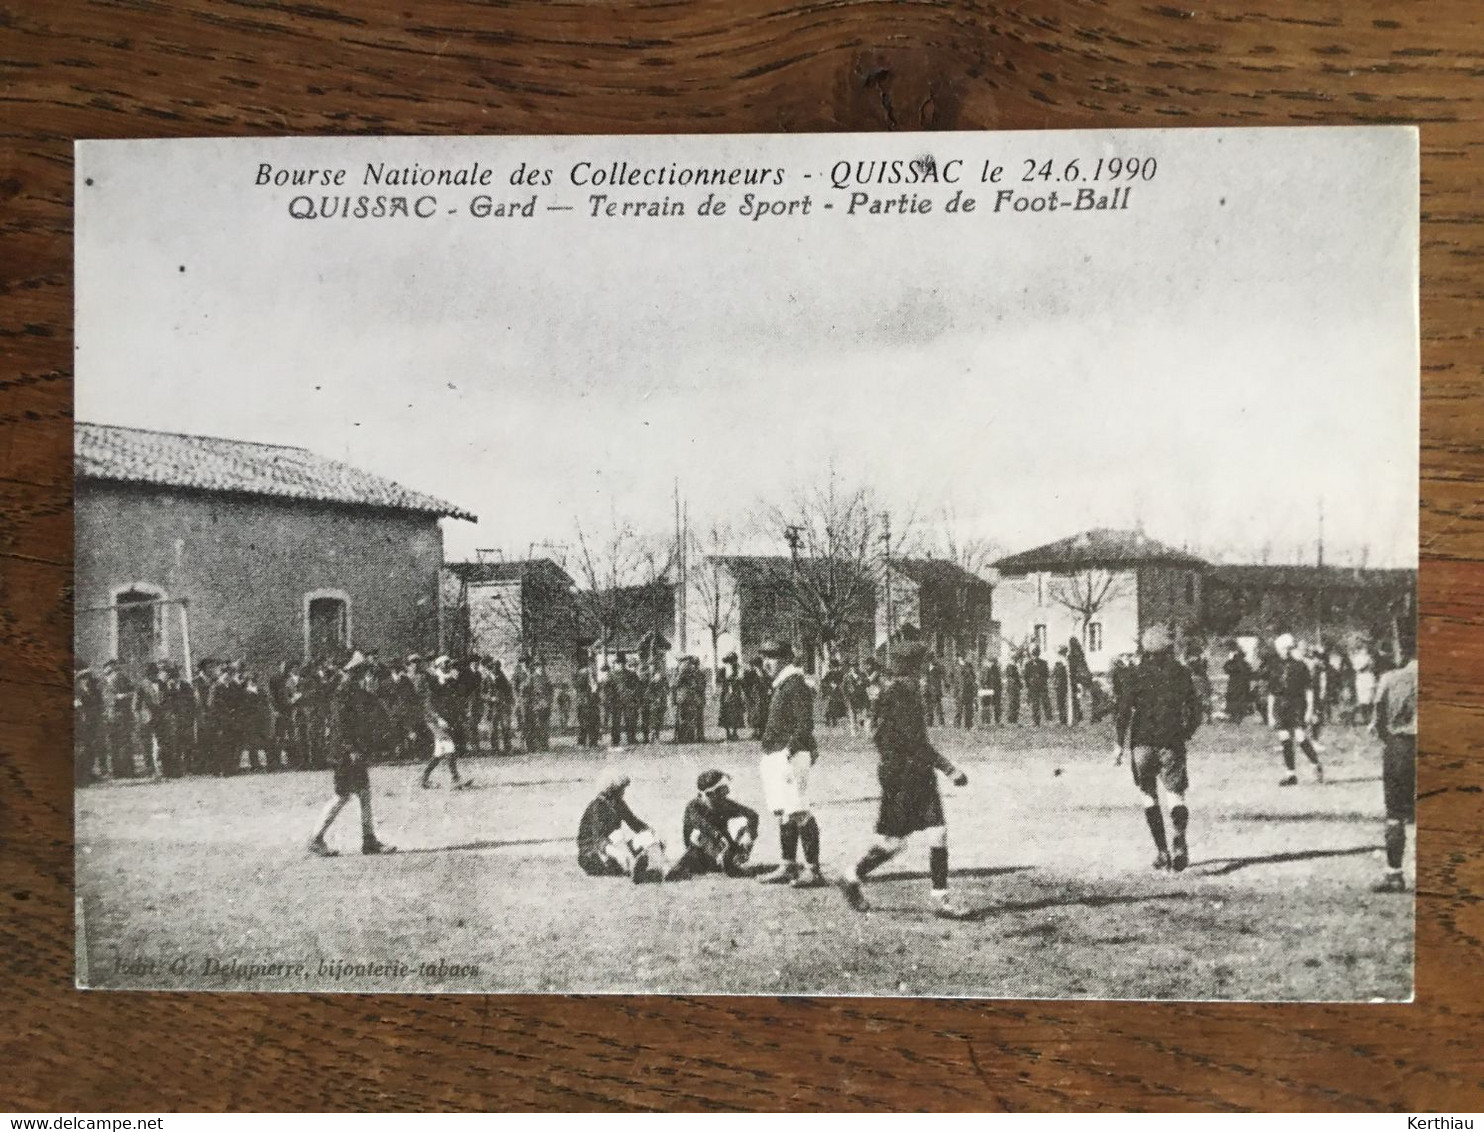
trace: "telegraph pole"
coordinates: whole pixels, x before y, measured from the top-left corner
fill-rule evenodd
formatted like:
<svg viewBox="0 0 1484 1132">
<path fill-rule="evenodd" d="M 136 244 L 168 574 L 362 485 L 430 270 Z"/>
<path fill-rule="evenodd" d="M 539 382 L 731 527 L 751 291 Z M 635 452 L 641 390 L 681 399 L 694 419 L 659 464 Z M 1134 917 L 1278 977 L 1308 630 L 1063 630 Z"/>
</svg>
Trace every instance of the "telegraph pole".
<svg viewBox="0 0 1484 1132">
<path fill-rule="evenodd" d="M 893 607 L 892 596 L 891 557 L 891 537 L 890 514 L 887 510 L 881 513 L 883 528 L 881 538 L 884 550 L 884 575 L 886 595 L 886 623 L 885 658 L 889 668 L 892 656 Z"/>
<path fill-rule="evenodd" d="M 792 644 L 797 652 L 801 647 L 799 628 L 799 585 L 798 578 L 799 554 L 802 538 L 802 527 L 797 524 L 791 524 L 784 527 L 784 538 L 790 549 L 791 569 L 791 585 L 793 601 L 792 628 Z"/>
</svg>

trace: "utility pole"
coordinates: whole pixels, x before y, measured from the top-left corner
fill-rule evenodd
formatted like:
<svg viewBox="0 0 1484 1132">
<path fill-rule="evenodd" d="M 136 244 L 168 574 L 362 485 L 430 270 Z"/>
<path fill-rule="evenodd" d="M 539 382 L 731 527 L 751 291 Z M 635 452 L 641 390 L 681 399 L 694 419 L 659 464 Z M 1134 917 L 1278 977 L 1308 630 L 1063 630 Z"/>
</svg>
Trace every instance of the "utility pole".
<svg viewBox="0 0 1484 1132">
<path fill-rule="evenodd" d="M 881 515 L 883 530 L 881 537 L 884 550 L 884 576 L 886 595 L 886 613 L 885 658 L 889 668 L 892 656 L 893 607 L 891 564 L 891 532 L 889 511 L 883 511 Z"/>
<path fill-rule="evenodd" d="M 795 524 L 785 525 L 784 534 L 785 540 L 790 549 L 791 567 L 791 586 L 793 601 L 792 628 L 792 643 L 797 653 L 801 648 L 799 625 L 799 585 L 798 578 L 799 554 L 802 538 L 802 526 Z"/>
</svg>

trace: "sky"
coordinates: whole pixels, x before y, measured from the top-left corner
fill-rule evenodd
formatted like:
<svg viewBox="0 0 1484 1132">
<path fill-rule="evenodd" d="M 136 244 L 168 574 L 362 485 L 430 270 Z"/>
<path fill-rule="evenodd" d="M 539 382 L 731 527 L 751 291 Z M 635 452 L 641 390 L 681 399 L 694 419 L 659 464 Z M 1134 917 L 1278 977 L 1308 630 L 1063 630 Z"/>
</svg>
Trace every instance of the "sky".
<svg viewBox="0 0 1484 1132">
<path fill-rule="evenodd" d="M 480 521 L 444 523 L 449 557 L 495 547 L 512 556 L 626 519 L 643 530 L 670 531 L 677 478 L 694 526 L 735 524 L 835 472 L 848 484 L 869 483 L 896 514 L 916 513 L 930 539 L 952 518 L 955 536 L 1020 550 L 1095 526 L 1130 527 L 1237 562 L 1313 556 L 1322 506 L 1326 561 L 1412 566 L 1418 554 L 1417 139 L 1410 129 L 1338 129 L 665 138 L 265 139 L 81 143 L 77 160 L 77 419 L 304 446 L 458 503 Z M 498 172 L 495 199 L 539 200 L 534 218 L 472 218 L 467 189 L 436 188 L 441 214 L 426 220 L 292 220 L 294 189 L 255 185 L 259 165 L 346 168 L 348 186 L 309 194 L 389 192 L 360 186 L 367 161 L 456 167 L 476 160 Z M 723 189 L 732 211 L 719 219 L 693 215 L 704 190 L 578 188 L 567 173 L 576 161 L 783 167 L 786 183 L 757 191 L 779 200 L 812 198 L 809 217 L 738 217 L 744 189 Z M 1158 168 L 1119 211 L 993 212 L 996 187 L 976 182 L 984 162 L 1006 167 L 1004 185 L 1044 196 L 1048 186 L 1018 182 L 1026 160 L 1157 155 Z M 834 162 L 927 155 L 940 164 L 962 157 L 974 214 L 944 214 L 953 187 L 921 189 L 937 206 L 929 216 L 845 216 L 850 192 L 829 187 Z M 691 206 L 682 218 L 591 218 L 591 192 L 619 200 L 674 198 Z M 502 187 L 519 164 L 554 170 L 550 188 Z M 738 549 L 784 553 L 780 531 L 752 530 Z"/>
</svg>

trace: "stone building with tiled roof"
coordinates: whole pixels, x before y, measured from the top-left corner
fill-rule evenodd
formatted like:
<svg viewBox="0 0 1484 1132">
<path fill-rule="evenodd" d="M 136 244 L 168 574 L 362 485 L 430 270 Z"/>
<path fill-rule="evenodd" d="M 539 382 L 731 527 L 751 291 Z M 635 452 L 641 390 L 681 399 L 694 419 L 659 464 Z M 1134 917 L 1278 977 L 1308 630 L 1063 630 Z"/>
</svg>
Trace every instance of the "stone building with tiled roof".
<svg viewBox="0 0 1484 1132">
<path fill-rule="evenodd" d="M 439 641 L 439 574 L 443 556 L 441 518 L 475 520 L 472 514 L 454 504 L 302 448 L 79 422 L 75 428 L 75 644 L 78 660 L 92 665 L 117 658 L 136 670 L 153 659 L 243 658 L 258 669 L 361 648 L 394 655 L 435 650 Z"/>
<path fill-rule="evenodd" d="M 1135 651 L 1142 630 L 1156 624 L 1170 629 L 1178 649 L 1201 635 L 1204 586 L 1210 566 L 1204 559 L 1131 530 L 1094 529 L 1003 558 L 994 564 L 999 576 L 993 595 L 1003 643 L 1012 651 L 1038 646 L 1049 662 L 1074 637 L 1082 643 L 1090 668 L 1106 672 L 1116 654 Z"/>
</svg>

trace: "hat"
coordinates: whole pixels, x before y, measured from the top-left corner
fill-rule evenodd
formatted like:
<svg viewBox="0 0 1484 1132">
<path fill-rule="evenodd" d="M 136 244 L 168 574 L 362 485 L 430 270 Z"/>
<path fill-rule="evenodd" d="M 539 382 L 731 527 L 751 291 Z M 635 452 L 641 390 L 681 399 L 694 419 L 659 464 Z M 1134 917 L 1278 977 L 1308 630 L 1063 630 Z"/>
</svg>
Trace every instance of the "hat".
<svg viewBox="0 0 1484 1132">
<path fill-rule="evenodd" d="M 1167 629 L 1161 625 L 1152 625 L 1144 630 L 1140 638 L 1140 644 L 1143 652 L 1150 653 L 1166 650 L 1172 647 L 1171 637 Z"/>
<path fill-rule="evenodd" d="M 347 673 L 358 672 L 368 667 L 370 662 L 367 659 L 360 651 L 354 651 L 341 670 Z"/>
<path fill-rule="evenodd" d="M 793 657 L 793 648 L 788 642 L 773 638 L 768 638 L 759 649 L 759 654 L 764 657 L 790 661 Z"/>
<path fill-rule="evenodd" d="M 734 650 L 725 655 L 722 659 L 724 663 L 737 663 L 739 659 L 738 655 Z"/>
<path fill-rule="evenodd" d="M 699 775 L 696 783 L 698 791 L 706 793 L 730 782 L 730 777 L 722 771 L 717 769 L 712 769 L 703 772 Z"/>
</svg>

